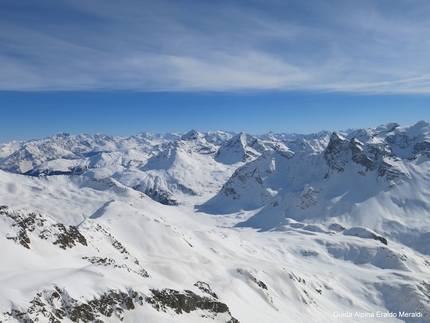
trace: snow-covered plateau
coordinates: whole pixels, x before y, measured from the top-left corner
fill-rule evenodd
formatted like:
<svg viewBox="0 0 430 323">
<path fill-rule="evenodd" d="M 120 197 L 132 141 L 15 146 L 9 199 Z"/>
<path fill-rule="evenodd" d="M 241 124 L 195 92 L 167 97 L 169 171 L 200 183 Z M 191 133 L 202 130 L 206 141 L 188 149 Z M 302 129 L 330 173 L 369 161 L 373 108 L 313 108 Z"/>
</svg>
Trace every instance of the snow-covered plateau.
<svg viewBox="0 0 430 323">
<path fill-rule="evenodd" d="M 91 136 L 60 133 L 44 139 L 0 144 L 0 322 L 50 322 L 230 322 L 406 322 L 415 323 L 430 322 L 430 124 L 421 120 L 411 127 L 392 123 L 373 128 L 331 133 L 325 132 L 307 135 L 269 133 L 261 136 L 220 131 L 203 133 L 196 131 L 158 135 L 142 133 L 129 137 L 112 137 L 102 134 Z"/>
</svg>

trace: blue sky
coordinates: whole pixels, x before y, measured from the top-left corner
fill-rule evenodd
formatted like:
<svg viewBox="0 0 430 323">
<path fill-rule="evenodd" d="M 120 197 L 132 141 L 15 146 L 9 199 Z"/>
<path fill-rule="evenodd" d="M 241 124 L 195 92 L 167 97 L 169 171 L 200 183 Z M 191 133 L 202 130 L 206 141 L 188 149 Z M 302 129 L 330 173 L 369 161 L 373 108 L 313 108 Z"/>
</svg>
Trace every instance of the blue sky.
<svg viewBox="0 0 430 323">
<path fill-rule="evenodd" d="M 120 3 L 112 0 L 36 1 L 1 0 L 0 6 L 0 107 L 3 123 L 0 133 L 0 142 L 43 137 L 61 131 L 73 133 L 89 133 L 104 132 L 111 135 L 127 135 L 143 131 L 158 132 L 218 129 L 259 133 L 270 131 L 307 133 L 322 130 L 338 130 L 350 127 L 367 127 L 393 121 L 403 124 L 410 124 L 422 119 L 430 120 L 429 104 L 430 84 L 430 2 L 409 0 L 361 0 L 303 0 L 218 0 L 161 0 L 157 1 L 129 0 Z"/>
</svg>

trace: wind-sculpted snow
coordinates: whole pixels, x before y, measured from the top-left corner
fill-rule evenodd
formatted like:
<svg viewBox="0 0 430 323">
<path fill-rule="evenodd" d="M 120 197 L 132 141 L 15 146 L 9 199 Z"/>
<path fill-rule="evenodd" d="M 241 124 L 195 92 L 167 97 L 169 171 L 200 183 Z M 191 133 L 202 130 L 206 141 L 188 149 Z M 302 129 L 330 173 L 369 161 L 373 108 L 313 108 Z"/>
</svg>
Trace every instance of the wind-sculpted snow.
<svg viewBox="0 0 430 323">
<path fill-rule="evenodd" d="M 185 134 L 152 135 L 144 133 L 129 137 L 119 137 L 59 134 L 40 140 L 3 144 L 0 149 L 0 184 L 0 322 L 293 322 L 396 322 L 419 323 L 430 322 L 430 128 L 428 123 L 421 122 L 406 127 L 393 123 L 374 128 L 308 135 L 269 134 L 260 136 L 219 131 L 204 133 L 193 130 Z"/>
</svg>

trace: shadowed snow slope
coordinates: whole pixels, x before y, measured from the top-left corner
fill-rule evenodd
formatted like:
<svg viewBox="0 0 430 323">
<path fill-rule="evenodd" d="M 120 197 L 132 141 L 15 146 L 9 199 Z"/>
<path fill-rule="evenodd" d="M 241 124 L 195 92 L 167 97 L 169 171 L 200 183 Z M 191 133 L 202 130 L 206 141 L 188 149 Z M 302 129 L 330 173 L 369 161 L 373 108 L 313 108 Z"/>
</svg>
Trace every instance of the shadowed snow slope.
<svg viewBox="0 0 430 323">
<path fill-rule="evenodd" d="M 0 188 L 0 322 L 263 322 L 400 322 L 421 323 L 430 321 L 430 183 L 430 129 L 428 123 L 420 122 L 413 126 L 403 127 L 393 123 L 374 128 L 329 134 L 324 132 L 307 136 L 271 134 L 258 137 L 223 132 L 159 135 L 141 134 L 127 138 L 60 134 L 38 141 L 9 143 L 1 147 L 1 158 Z"/>
</svg>

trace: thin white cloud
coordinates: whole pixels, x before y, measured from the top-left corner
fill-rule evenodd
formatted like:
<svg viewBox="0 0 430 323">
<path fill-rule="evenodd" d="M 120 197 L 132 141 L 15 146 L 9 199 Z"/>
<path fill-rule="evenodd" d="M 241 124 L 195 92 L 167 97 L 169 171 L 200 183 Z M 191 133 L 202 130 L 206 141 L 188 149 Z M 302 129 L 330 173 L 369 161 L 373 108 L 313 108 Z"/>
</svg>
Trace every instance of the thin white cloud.
<svg viewBox="0 0 430 323">
<path fill-rule="evenodd" d="M 4 8 L 3 12 L 14 12 L 14 20 L 0 15 L 0 69 L 0 90 L 71 90 L 122 89 L 142 91 L 192 91 L 295 90 L 340 91 L 376 93 L 430 93 L 430 61 L 428 55 L 430 48 L 428 15 L 430 8 L 424 1 L 394 1 L 390 2 L 358 1 L 303 2 L 291 1 L 196 2 L 192 1 L 129 1 L 120 5 L 116 1 L 71 1 L 66 9 L 59 4 L 53 9 L 58 17 L 43 18 L 53 13 L 39 10 L 34 20 L 16 19 L 26 11 L 24 7 Z"/>
</svg>

